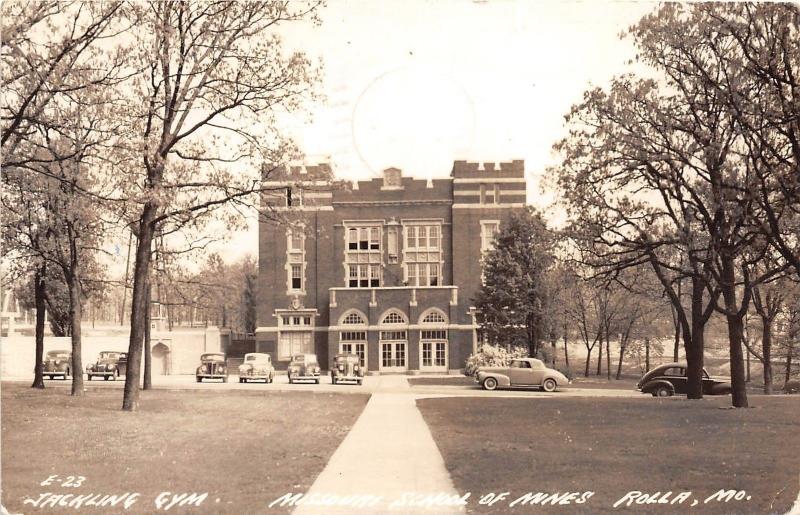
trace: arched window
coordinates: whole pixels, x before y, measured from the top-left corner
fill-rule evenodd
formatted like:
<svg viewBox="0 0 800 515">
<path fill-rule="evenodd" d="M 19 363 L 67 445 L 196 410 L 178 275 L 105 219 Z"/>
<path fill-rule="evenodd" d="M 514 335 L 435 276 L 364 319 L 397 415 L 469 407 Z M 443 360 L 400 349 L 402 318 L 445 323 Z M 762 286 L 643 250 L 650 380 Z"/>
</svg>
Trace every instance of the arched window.
<svg viewBox="0 0 800 515">
<path fill-rule="evenodd" d="M 342 320 L 341 325 L 366 325 L 366 321 L 363 316 L 359 313 L 354 311 L 347 314 Z"/>
<path fill-rule="evenodd" d="M 442 312 L 438 310 L 432 310 L 423 315 L 421 320 L 421 324 L 429 324 L 433 325 L 446 324 L 447 320 Z"/>
<path fill-rule="evenodd" d="M 405 318 L 398 312 L 392 311 L 387 314 L 383 319 L 381 323 L 384 324 L 405 324 L 406 322 Z"/>
</svg>

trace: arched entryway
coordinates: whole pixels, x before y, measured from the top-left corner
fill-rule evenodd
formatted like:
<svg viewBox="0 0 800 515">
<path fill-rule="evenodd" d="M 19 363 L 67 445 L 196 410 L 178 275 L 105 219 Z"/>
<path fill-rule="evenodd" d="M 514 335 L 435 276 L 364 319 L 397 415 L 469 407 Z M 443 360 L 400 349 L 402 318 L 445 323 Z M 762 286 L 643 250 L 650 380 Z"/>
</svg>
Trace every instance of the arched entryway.
<svg viewBox="0 0 800 515">
<path fill-rule="evenodd" d="M 152 371 L 153 375 L 170 375 L 170 350 L 168 346 L 161 342 L 159 342 L 152 346 L 151 352 L 152 362 Z"/>
</svg>

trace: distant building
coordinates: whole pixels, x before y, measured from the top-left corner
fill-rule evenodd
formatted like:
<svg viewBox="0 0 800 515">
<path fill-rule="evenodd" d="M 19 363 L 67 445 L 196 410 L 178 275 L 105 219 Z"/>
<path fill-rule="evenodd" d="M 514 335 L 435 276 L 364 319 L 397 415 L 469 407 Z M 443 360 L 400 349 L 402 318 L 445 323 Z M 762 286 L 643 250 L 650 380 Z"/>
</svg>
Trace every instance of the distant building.
<svg viewBox="0 0 800 515">
<path fill-rule="evenodd" d="M 277 366 L 284 369 L 293 354 L 316 353 L 324 369 L 337 352 L 355 352 L 370 372 L 447 372 L 460 370 L 477 343 L 474 298 L 481 284 L 481 253 L 490 247 L 502 221 L 515 209 L 523 208 L 527 200 L 523 161 L 484 164 L 455 161 L 450 178 L 426 180 L 403 177 L 397 168 L 385 169 L 383 177 L 351 184 L 333 180 L 328 165 L 297 167 L 269 175 L 266 185 L 272 190 L 264 196 L 265 211 L 278 221 L 261 221 L 259 233 L 258 325 L 255 343 L 259 351 L 271 353 Z"/>
</svg>

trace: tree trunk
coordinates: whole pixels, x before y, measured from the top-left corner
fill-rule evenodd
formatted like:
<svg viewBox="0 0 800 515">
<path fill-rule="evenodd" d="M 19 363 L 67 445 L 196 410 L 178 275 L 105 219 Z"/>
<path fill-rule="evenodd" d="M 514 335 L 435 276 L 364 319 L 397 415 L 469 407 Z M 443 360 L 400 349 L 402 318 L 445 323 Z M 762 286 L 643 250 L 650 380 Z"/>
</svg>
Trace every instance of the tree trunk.
<svg viewBox="0 0 800 515">
<path fill-rule="evenodd" d="M 128 359 L 122 409 L 126 411 L 137 411 L 139 402 L 139 382 L 144 332 L 146 301 L 146 286 L 150 267 L 151 247 L 154 230 L 152 223 L 155 217 L 156 206 L 150 201 L 145 204 L 139 223 L 133 278 L 133 289 L 130 325 L 131 325 L 129 342 Z"/>
<path fill-rule="evenodd" d="M 739 314 L 736 297 L 735 284 L 735 275 L 733 257 L 726 255 L 720 256 L 721 264 L 721 275 L 720 286 L 726 310 L 726 317 L 728 325 L 730 362 L 732 389 L 732 406 L 739 408 L 744 408 L 748 406 L 745 378 L 744 359 L 742 348 L 743 328 L 743 319 L 744 313 Z M 744 303 L 748 299 L 743 299 Z"/>
<path fill-rule="evenodd" d="M 681 335 L 681 324 L 677 321 L 677 317 L 676 317 L 674 341 L 673 354 L 673 361 L 678 363 L 679 359 L 679 350 Z"/>
<path fill-rule="evenodd" d="M 597 361 L 597 365 L 596 376 L 600 376 L 602 371 L 603 349 L 603 342 L 602 335 L 599 342 L 599 352 Z"/>
<path fill-rule="evenodd" d="M 649 372 L 651 367 L 650 366 L 650 341 L 649 337 L 645 337 L 645 368 L 646 368 L 645 372 Z"/>
<path fill-rule="evenodd" d="M 45 304 L 45 279 L 46 267 L 43 265 L 36 270 L 34 277 L 34 293 L 36 313 L 35 328 L 35 366 L 34 370 L 35 376 L 31 388 L 45 389 L 43 379 L 43 358 L 45 315 L 46 311 Z"/>
<path fill-rule="evenodd" d="M 793 341 L 790 337 L 787 343 L 786 365 L 785 368 L 785 383 L 791 379 L 792 368 L 792 364 L 794 345 Z"/>
<path fill-rule="evenodd" d="M 591 353 L 592 349 L 587 347 L 587 353 L 585 365 L 585 369 L 584 376 L 588 377 L 589 373 L 590 361 Z"/>
<path fill-rule="evenodd" d="M 557 340 L 555 336 L 556 335 L 553 335 L 551 341 L 551 348 L 552 360 L 551 364 L 552 368 L 556 368 Z"/>
<path fill-rule="evenodd" d="M 144 342 L 144 368 L 143 389 L 148 390 L 152 389 L 151 340 L 151 297 L 152 291 L 151 282 L 148 276 L 146 297 L 147 307 L 145 311 Z"/>
<path fill-rule="evenodd" d="M 567 325 L 565 320 L 564 327 L 564 346 L 565 360 L 565 364 L 568 370 L 570 368 L 568 354 L 568 346 Z"/>
<path fill-rule="evenodd" d="M 745 346 L 746 366 L 746 375 L 745 382 L 750 384 L 751 380 L 751 352 Z"/>
<path fill-rule="evenodd" d="M 687 365 L 687 399 L 703 399 L 703 394 L 704 340 L 704 330 L 706 319 L 703 300 L 705 291 L 705 286 L 703 281 L 696 277 L 691 277 L 691 330 L 688 335 L 686 331 L 682 331 Z"/>
<path fill-rule="evenodd" d="M 609 380 L 610 382 L 611 376 L 611 369 L 610 346 L 610 339 L 608 336 L 608 332 L 606 335 L 606 362 L 607 380 Z"/>
<path fill-rule="evenodd" d="M 773 375 L 771 359 L 771 349 L 772 343 L 771 339 L 772 333 L 772 320 L 768 318 L 762 318 L 763 323 L 762 330 L 762 346 L 763 368 L 764 390 L 764 394 L 769 395 L 773 394 Z"/>
<path fill-rule="evenodd" d="M 621 369 L 623 361 L 623 357 L 625 353 L 627 346 L 629 338 L 625 337 L 620 340 L 620 350 L 617 369 L 615 377 L 616 381 L 621 379 Z"/>
<path fill-rule="evenodd" d="M 68 273 L 66 278 L 69 290 L 70 304 L 70 315 L 72 358 L 73 374 L 71 396 L 84 396 L 83 369 L 81 355 L 81 292 L 80 281 L 75 266 L 72 270 Z"/>
</svg>

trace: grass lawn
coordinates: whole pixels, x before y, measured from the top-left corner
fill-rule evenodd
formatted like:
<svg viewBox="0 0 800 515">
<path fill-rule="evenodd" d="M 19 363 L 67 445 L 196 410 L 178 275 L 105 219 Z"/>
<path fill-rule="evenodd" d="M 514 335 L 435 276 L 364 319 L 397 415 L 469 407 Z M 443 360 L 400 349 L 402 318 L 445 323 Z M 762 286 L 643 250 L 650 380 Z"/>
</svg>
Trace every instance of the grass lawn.
<svg viewBox="0 0 800 515">
<path fill-rule="evenodd" d="M 312 484 L 364 408 L 369 396 L 310 393 L 173 391 L 157 390 L 142 392 L 139 413 L 120 412 L 122 393 L 119 389 L 90 389 L 85 398 L 71 398 L 65 388 L 51 388 L 39 392 L 21 385 L 2 384 L 2 458 L 3 504 L 11 513 L 41 511 L 21 503 L 26 497 L 35 498 L 48 491 L 63 494 L 121 494 L 135 491 L 142 494 L 127 513 L 154 513 L 154 501 L 162 491 L 208 493 L 208 498 L 195 511 L 207 513 L 239 513 L 264 512 L 268 503 L 287 492 L 305 492 Z M 85 476 L 80 488 L 60 486 L 57 482 L 44 486 L 39 484 L 50 476 Z M 114 513 L 115 509 L 84 507 L 81 511 L 73 508 L 49 508 L 76 512 L 91 511 Z M 173 507 L 170 511 L 184 512 L 190 507 Z"/>
<path fill-rule="evenodd" d="M 581 376 L 574 379 L 572 385 L 565 387 L 567 388 L 571 387 L 592 389 L 613 389 L 630 390 L 634 389 L 639 378 L 625 376 L 620 380 L 611 379 L 607 380 L 604 375 L 603 377 L 592 376 L 585 378 Z M 407 379 L 411 386 L 466 386 L 478 388 L 479 386 L 472 377 L 460 376 L 448 376 L 446 377 L 413 377 Z"/>
<path fill-rule="evenodd" d="M 745 514 L 786 513 L 798 495 L 800 468 L 800 398 L 784 396 L 751 399 L 752 409 L 719 409 L 730 404 L 730 396 L 693 401 L 682 398 L 658 399 L 575 398 L 547 399 L 456 398 L 421 399 L 417 402 L 460 493 L 473 492 L 468 508 L 472 513 L 604 513 L 620 511 L 628 513 L 741 513 Z M 477 504 L 478 497 L 487 493 L 510 492 L 511 501 L 529 492 L 559 493 L 594 491 L 584 504 L 509 507 L 509 501 L 498 502 L 490 507 Z M 630 491 L 672 493 L 692 491 L 691 499 L 677 504 L 635 504 L 611 508 Z M 720 489 L 745 490 L 749 500 L 704 503 L 706 499 Z M 699 505 L 690 507 L 694 498 Z"/>
</svg>

